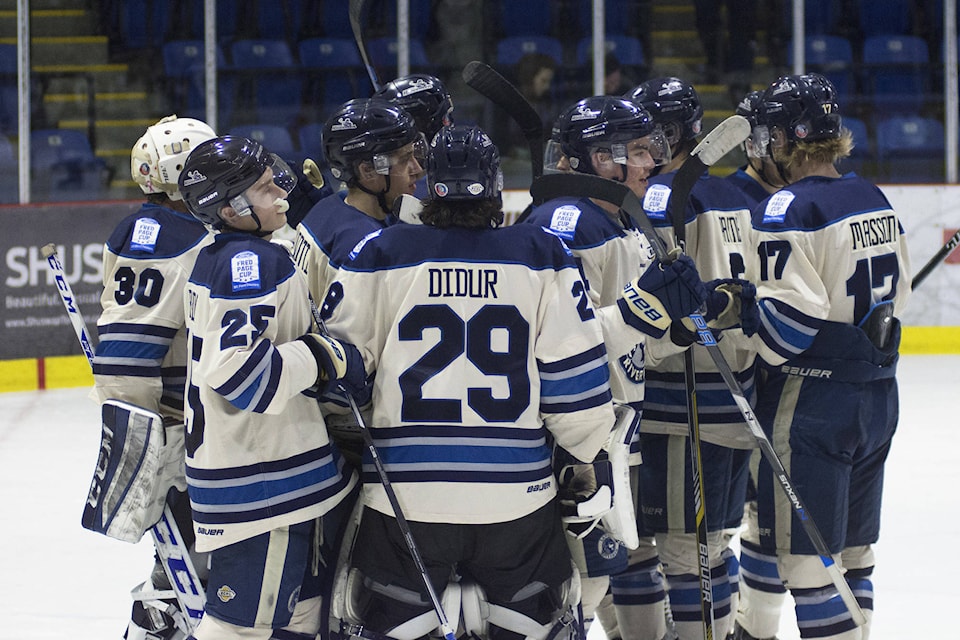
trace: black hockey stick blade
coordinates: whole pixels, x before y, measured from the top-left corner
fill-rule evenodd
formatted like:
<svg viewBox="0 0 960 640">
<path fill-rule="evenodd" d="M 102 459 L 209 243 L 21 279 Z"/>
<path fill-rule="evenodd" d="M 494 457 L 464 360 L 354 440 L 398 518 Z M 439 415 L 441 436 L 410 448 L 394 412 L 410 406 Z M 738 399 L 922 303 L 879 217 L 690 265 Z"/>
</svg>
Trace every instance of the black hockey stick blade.
<svg viewBox="0 0 960 640">
<path fill-rule="evenodd" d="M 960 244 L 960 230 L 959 228 L 947 242 L 921 269 L 912 280 L 911 286 L 914 290 L 932 271 L 936 267 L 947 258 L 952 251 Z"/>
<path fill-rule="evenodd" d="M 734 115 L 724 120 L 708 133 L 694 149 L 678 170 L 673 179 L 668 207 L 668 215 L 673 224 L 676 236 L 681 242 L 684 238 L 684 209 L 689 199 L 690 192 L 697 181 L 707 170 L 724 156 L 744 142 L 751 132 L 749 121 L 742 116 Z"/>
<path fill-rule="evenodd" d="M 480 61 L 471 61 L 464 68 L 462 74 L 465 83 L 505 111 L 519 126 L 530 148 L 532 171 L 534 180 L 543 174 L 543 123 L 539 114 L 517 88 L 492 67 Z"/>
<path fill-rule="evenodd" d="M 377 73 L 370 61 L 363 38 L 362 28 L 364 12 L 366 7 L 366 0 L 350 0 L 348 9 L 349 13 L 349 18 L 355 41 L 360 55 L 374 90 L 379 91 L 381 87 Z"/>
</svg>

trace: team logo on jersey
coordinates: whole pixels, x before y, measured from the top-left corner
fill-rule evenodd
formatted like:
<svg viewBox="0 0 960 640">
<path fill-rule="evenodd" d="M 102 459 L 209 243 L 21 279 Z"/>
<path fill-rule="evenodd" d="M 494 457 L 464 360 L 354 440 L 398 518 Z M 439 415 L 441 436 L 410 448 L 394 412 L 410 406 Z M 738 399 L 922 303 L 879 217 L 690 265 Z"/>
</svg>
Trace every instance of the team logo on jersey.
<svg viewBox="0 0 960 640">
<path fill-rule="evenodd" d="M 352 130 L 357 128 L 357 126 L 348 116 L 343 116 L 339 118 L 337 123 L 331 126 L 331 130 L 334 131 Z"/>
<path fill-rule="evenodd" d="M 217 591 L 217 596 L 222 602 L 226 603 L 235 598 L 237 594 L 232 588 L 227 585 L 222 585 Z"/>
<path fill-rule="evenodd" d="M 795 194 L 786 190 L 781 190 L 769 198 L 764 213 L 763 222 L 783 222 L 788 208 L 795 198 Z"/>
<path fill-rule="evenodd" d="M 604 560 L 613 560 L 617 555 L 621 545 L 620 541 L 614 538 L 607 533 L 603 533 L 597 543 L 597 552 Z"/>
<path fill-rule="evenodd" d="M 563 205 L 555 209 L 551 217 L 550 228 L 553 233 L 564 240 L 573 240 L 580 216 L 582 212 L 580 208 L 574 205 Z"/>
<path fill-rule="evenodd" d="M 358 242 L 348 255 L 351 260 L 357 259 L 356 258 L 367 242 L 377 237 L 382 233 L 383 229 L 379 229 L 368 234 Z"/>
<path fill-rule="evenodd" d="M 232 290 L 235 292 L 254 289 L 259 289 L 261 285 L 259 269 L 259 256 L 251 251 L 242 251 L 231 258 Z"/>
<path fill-rule="evenodd" d="M 641 384 L 644 382 L 645 350 L 643 343 L 638 343 L 631 351 L 618 359 L 619 364 L 625 373 L 627 378 L 635 384 Z"/>
<path fill-rule="evenodd" d="M 664 219 L 667 209 L 668 203 L 672 189 L 669 186 L 661 184 L 655 184 L 649 186 L 644 196 L 643 207 L 650 218 Z"/>
<path fill-rule="evenodd" d="M 190 186 L 207 180 L 206 176 L 195 169 L 188 171 L 183 180 L 183 186 Z"/>
<path fill-rule="evenodd" d="M 132 231 L 130 243 L 131 249 L 151 253 L 155 252 L 154 251 L 160 230 L 160 225 L 155 219 L 147 218 L 142 218 L 137 220 Z"/>
<path fill-rule="evenodd" d="M 447 196 L 449 192 L 449 189 L 445 183 L 436 183 L 434 186 L 434 190 L 438 197 L 442 198 Z"/>
</svg>

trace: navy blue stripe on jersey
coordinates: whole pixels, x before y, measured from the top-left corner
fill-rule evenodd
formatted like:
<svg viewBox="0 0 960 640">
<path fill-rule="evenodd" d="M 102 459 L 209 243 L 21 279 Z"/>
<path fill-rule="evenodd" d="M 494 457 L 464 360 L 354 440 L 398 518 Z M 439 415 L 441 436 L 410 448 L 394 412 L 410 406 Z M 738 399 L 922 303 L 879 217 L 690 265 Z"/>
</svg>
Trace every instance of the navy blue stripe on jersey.
<svg viewBox="0 0 960 640">
<path fill-rule="evenodd" d="M 538 360 L 539 377 L 541 381 L 540 410 L 545 413 L 567 413 L 586 409 L 601 405 L 610 400 L 609 374 L 607 354 L 602 344 L 574 356 L 548 363 Z"/>
<path fill-rule="evenodd" d="M 272 401 L 276 393 L 283 365 L 282 357 L 272 344 L 264 340 L 259 343 L 240 368 L 223 384 L 213 390 L 225 397 L 231 404 L 241 410 L 250 410 L 256 413 L 263 413 Z"/>
<path fill-rule="evenodd" d="M 186 381 L 186 365 L 174 367 L 165 367 L 161 368 L 162 388 L 161 404 L 162 404 L 182 410 L 184 405 L 184 392 Z"/>
<path fill-rule="evenodd" d="M 135 259 L 148 258 L 152 260 L 176 257 L 189 251 L 204 239 L 208 234 L 207 230 L 198 220 L 188 213 L 183 213 L 152 204 L 144 204 L 137 212 L 124 219 L 114 230 L 106 243 L 108 249 L 111 253 Z M 132 248 L 131 243 L 133 230 L 139 219 L 152 219 L 161 226 L 152 252 L 141 248 Z"/>
<path fill-rule="evenodd" d="M 808 177 L 790 185 L 759 204 L 752 210 L 752 225 L 759 230 L 778 231 L 794 230 L 799 231 L 813 231 L 824 228 L 852 216 L 888 211 L 892 208 L 883 193 L 876 186 L 854 174 L 847 174 L 839 178 L 830 178 L 819 176 Z M 904 233 L 898 224 L 899 232 Z"/>
<path fill-rule="evenodd" d="M 261 297 L 275 291 L 279 285 L 297 274 L 297 269 L 285 248 L 269 241 L 242 233 L 220 233 L 216 238 L 215 242 L 200 251 L 189 281 L 207 289 L 211 298 L 236 299 L 248 299 Z M 235 290 L 231 265 L 232 257 L 244 252 L 252 252 L 258 256 L 258 287 Z"/>
<path fill-rule="evenodd" d="M 555 236 L 531 225 L 519 225 L 495 229 L 464 229 L 460 228 L 440 229 L 423 225 L 400 224 L 386 229 L 375 238 L 369 239 L 354 260 L 347 262 L 342 268 L 350 271 L 371 272 L 410 267 L 426 263 L 473 263 L 482 264 L 492 269 L 498 264 L 516 264 L 535 270 L 556 270 L 576 267 L 572 257 L 562 242 Z"/>
<path fill-rule="evenodd" d="M 344 461 L 335 447 L 328 445 L 287 459 L 231 468 L 199 470 L 187 466 L 186 470 L 194 522 L 205 524 L 221 524 L 253 521 L 276 516 L 310 506 L 334 496 L 349 485 L 350 473 L 343 473 Z"/>
<path fill-rule="evenodd" d="M 811 346 L 819 329 L 823 324 L 823 320 L 811 317 L 784 303 L 774 299 L 765 298 L 758 301 L 761 323 L 758 333 L 765 344 L 774 351 L 788 360 L 801 353 Z"/>
<path fill-rule="evenodd" d="M 645 397 L 643 404 L 643 419 L 648 420 L 681 424 L 687 424 L 687 397 L 685 380 L 683 372 L 671 373 L 647 369 Z M 743 422 L 742 415 L 721 375 L 715 372 L 697 371 L 696 375 L 697 411 L 703 424 L 734 424 Z M 735 374 L 744 392 L 745 397 L 752 403 L 755 397 L 755 379 L 752 368 Z"/>
<path fill-rule="evenodd" d="M 169 349 L 177 330 L 172 328 L 149 325 L 126 323 L 113 323 L 98 327 L 99 340 L 93 366 L 94 373 L 100 375 L 121 375 L 145 377 L 156 377 L 160 375 L 160 366 Z"/>
<path fill-rule="evenodd" d="M 409 425 L 371 430 L 378 454 L 392 480 L 412 482 L 436 482 L 527 483 L 549 476 L 551 454 L 544 429 L 519 429 L 506 427 Z M 364 477 L 375 471 L 370 452 L 364 452 Z"/>
<path fill-rule="evenodd" d="M 317 202 L 300 223 L 300 228 L 312 237 L 320 249 L 327 257 L 331 266 L 337 268 L 349 260 L 349 254 L 366 235 L 389 226 L 390 221 L 380 221 L 345 203 L 345 193 L 335 193 Z"/>
<path fill-rule="evenodd" d="M 770 195 L 762 185 L 756 180 L 746 173 L 743 167 L 725 178 L 739 189 L 747 199 L 747 203 L 751 208 L 766 198 Z"/>
</svg>

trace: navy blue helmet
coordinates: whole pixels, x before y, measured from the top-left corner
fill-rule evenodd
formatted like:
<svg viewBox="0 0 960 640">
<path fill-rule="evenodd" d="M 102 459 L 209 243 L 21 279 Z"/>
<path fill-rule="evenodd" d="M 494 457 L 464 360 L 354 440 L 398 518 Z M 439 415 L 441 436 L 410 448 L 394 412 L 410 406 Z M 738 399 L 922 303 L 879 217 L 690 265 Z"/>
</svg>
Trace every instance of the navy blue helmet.
<svg viewBox="0 0 960 640">
<path fill-rule="evenodd" d="M 782 129 L 790 142 L 804 142 L 835 138 L 842 136 L 842 121 L 835 88 L 829 80 L 820 74 L 812 74 L 782 76 L 771 84 L 763 93 L 756 111 L 758 124 L 770 128 L 777 127 Z"/>
<path fill-rule="evenodd" d="M 499 199 L 503 186 L 503 177 L 500 168 L 500 155 L 496 146 L 483 130 L 475 126 L 448 126 L 442 128 L 431 142 L 427 158 L 427 174 L 428 198 L 432 200 L 455 201 L 469 201 Z"/>
<path fill-rule="evenodd" d="M 351 100 L 341 106 L 325 122 L 322 134 L 323 150 L 334 177 L 348 183 L 355 179 L 355 164 L 360 161 L 372 161 L 379 173 L 389 172 L 389 164 L 384 156 L 418 140 L 420 134 L 412 115 L 396 105 L 381 98 Z"/>
<path fill-rule="evenodd" d="M 443 126 L 452 124 L 451 114 L 453 110 L 452 99 L 445 86 L 438 78 L 427 74 L 413 74 L 395 79 L 383 86 L 374 96 L 384 99 L 402 108 L 412 115 L 420 132 L 430 141 Z"/>
<path fill-rule="evenodd" d="M 663 127 L 665 133 L 672 144 L 685 140 L 695 139 L 702 131 L 703 108 L 698 94 L 692 85 L 677 77 L 663 77 L 647 80 L 638 86 L 627 96 L 648 111 L 656 122 Z M 670 130 L 674 122 L 679 128 L 678 134 L 673 134 Z"/>
</svg>

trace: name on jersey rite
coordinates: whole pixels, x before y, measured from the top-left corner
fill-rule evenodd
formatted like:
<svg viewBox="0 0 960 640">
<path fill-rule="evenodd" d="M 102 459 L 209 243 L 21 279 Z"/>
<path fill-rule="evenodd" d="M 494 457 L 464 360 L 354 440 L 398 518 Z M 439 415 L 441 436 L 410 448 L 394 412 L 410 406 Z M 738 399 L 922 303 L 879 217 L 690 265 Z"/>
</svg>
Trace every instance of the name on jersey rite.
<svg viewBox="0 0 960 640">
<path fill-rule="evenodd" d="M 483 298 L 498 298 L 496 289 L 498 274 L 496 269 L 464 268 L 429 268 L 429 297 L 460 297 Z"/>
<path fill-rule="evenodd" d="M 864 220 L 851 222 L 850 226 L 854 250 L 886 244 L 891 244 L 897 242 L 899 227 L 895 215 L 890 214 L 879 217 L 869 218 Z"/>
</svg>

